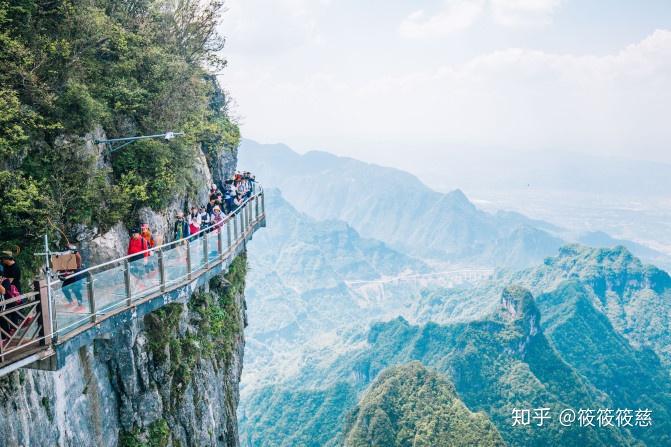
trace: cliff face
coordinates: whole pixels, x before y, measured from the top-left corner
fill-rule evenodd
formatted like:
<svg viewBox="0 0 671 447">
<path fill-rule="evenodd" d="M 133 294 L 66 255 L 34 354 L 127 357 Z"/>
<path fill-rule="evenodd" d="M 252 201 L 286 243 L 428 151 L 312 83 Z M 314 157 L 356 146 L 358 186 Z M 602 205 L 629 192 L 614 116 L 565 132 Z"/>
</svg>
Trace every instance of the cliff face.
<svg viewBox="0 0 671 447">
<path fill-rule="evenodd" d="M 108 339 L 100 339 L 68 358 L 65 367 L 55 372 L 22 369 L 0 379 L 0 438 L 3 446 L 189 446 L 238 446 L 237 409 L 244 348 L 243 328 L 246 324 L 244 292 L 247 256 L 241 255 L 232 264 L 227 274 L 216 277 L 190 297 L 187 304 L 173 303 L 139 320 L 135 319 L 119 329 Z M 127 227 L 120 223 L 104 235 L 90 239 L 92 232 L 82 228 L 80 243 L 86 265 L 92 265 L 124 254 L 128 239 Z M 175 212 L 191 202 L 206 203 L 206 196 L 198 193 L 197 197 L 176 197 L 170 207 L 159 213 L 146 208 L 140 211 L 140 219 L 148 223 L 158 238 L 169 238 Z M 194 166 L 203 182 L 198 189 L 204 193 L 212 178 L 211 172 L 233 172 L 237 154 L 226 152 L 208 164 L 201 150 Z"/>
<path fill-rule="evenodd" d="M 247 259 L 240 255 L 225 277 L 213 279 L 208 286 L 193 296 L 187 305 L 172 304 L 140 320 L 133 320 L 107 340 L 99 340 L 70 357 L 62 370 L 55 372 L 20 370 L 0 380 L 0 437 L 6 446 L 47 446 L 51 445 L 104 446 L 178 446 L 197 445 L 238 446 L 236 411 L 244 345 L 243 329 L 245 318 L 243 293 Z"/>
</svg>

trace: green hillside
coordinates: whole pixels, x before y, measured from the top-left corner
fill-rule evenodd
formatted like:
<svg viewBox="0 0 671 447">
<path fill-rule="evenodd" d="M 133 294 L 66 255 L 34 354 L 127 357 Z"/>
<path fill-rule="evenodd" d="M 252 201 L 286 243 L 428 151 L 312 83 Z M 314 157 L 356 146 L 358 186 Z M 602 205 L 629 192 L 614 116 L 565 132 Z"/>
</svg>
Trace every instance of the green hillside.
<svg viewBox="0 0 671 447">
<path fill-rule="evenodd" d="M 413 362 L 406 365 L 390 368 L 383 372 L 364 395 L 359 404 L 352 413 L 350 427 L 346 430 L 345 445 L 352 447 L 377 446 L 408 446 L 419 447 L 442 446 L 505 446 L 497 430 L 483 413 L 472 413 L 458 398 L 453 386 L 442 376 L 426 369 L 419 362 Z"/>
<path fill-rule="evenodd" d="M 668 273 L 652 265 L 647 265 L 622 246 L 606 249 L 597 249 L 572 245 L 562 247 L 557 256 L 548 259 L 540 266 L 513 274 L 500 279 L 501 281 L 519 283 L 530 289 L 537 296 L 557 289 L 566 281 L 576 281 L 583 285 L 581 294 L 600 312 L 607 317 L 614 329 L 635 347 L 648 348 L 652 349 L 668 367 L 671 366 L 671 278 Z M 545 300 L 539 300 L 539 306 L 543 312 L 551 311 L 550 306 L 545 306 Z"/>
<path fill-rule="evenodd" d="M 603 446 L 636 445 L 639 440 L 650 446 L 666 445 L 669 428 L 665 420 L 655 421 L 656 427 L 638 428 L 630 432 L 627 428 L 603 427 L 596 429 L 574 425 L 567 427 L 559 425 L 557 418 L 562 409 L 637 408 L 650 408 L 662 418 L 670 408 L 663 394 L 669 382 L 653 353 L 640 352 L 628 345 L 599 312 L 578 302 L 567 301 L 562 305 L 577 321 L 561 318 L 550 325 L 547 337 L 541 328 L 543 317 L 530 293 L 521 287 L 508 287 L 502 293 L 497 310 L 488 317 L 474 322 L 441 325 L 433 323 L 415 327 L 402 319 L 374 325 L 368 335 L 368 346 L 352 354 L 343 356 L 326 369 L 307 371 L 293 383 L 267 388 L 254 397 L 254 404 L 247 407 L 259 412 L 246 415 L 257 445 L 292 445 L 266 442 L 265 430 L 275 431 L 275 425 L 263 423 L 281 419 L 287 432 L 303 430 L 319 422 L 319 438 L 333 441 L 342 436 L 346 415 L 353 405 L 338 408 L 331 405 L 326 412 L 319 405 L 319 395 L 340 396 L 340 402 L 352 402 L 351 390 L 361 393 L 388 367 L 415 361 L 445 374 L 453 384 L 459 397 L 471 411 L 485 411 L 508 444 L 517 446 L 566 445 Z M 512 426 L 513 409 L 533 409 L 547 406 L 553 419 L 542 426 Z M 579 322 L 593 328 L 600 338 L 612 342 L 592 344 L 592 352 L 584 352 L 557 343 L 563 331 L 575 326 L 576 333 L 568 340 L 577 346 L 583 341 L 588 344 L 591 336 Z M 305 403 L 306 395 L 313 409 L 296 418 L 284 404 L 300 399 Z M 622 389 L 626 377 L 639 377 L 628 382 L 626 393 Z M 347 394 L 336 393 L 336 389 L 347 390 Z M 628 370 L 621 370 L 622 363 L 628 365 Z M 653 396 L 658 399 L 655 406 L 651 402 Z M 562 357 L 568 351 L 576 355 Z M 656 387 L 662 394 L 655 394 Z M 339 400 L 332 397 L 330 403 Z"/>
</svg>

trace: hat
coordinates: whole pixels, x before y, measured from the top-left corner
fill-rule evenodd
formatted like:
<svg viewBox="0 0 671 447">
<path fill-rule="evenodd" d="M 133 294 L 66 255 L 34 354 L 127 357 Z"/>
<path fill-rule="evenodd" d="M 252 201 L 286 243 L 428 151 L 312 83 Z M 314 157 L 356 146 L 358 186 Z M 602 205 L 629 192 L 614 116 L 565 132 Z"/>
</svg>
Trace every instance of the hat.
<svg viewBox="0 0 671 447">
<path fill-rule="evenodd" d="M 5 250 L 0 252 L 0 259 L 14 259 L 14 256 L 12 252 L 8 250 Z"/>
<path fill-rule="evenodd" d="M 220 212 L 221 208 L 218 206 L 216 206 L 212 209 L 215 210 L 219 210 Z"/>
</svg>

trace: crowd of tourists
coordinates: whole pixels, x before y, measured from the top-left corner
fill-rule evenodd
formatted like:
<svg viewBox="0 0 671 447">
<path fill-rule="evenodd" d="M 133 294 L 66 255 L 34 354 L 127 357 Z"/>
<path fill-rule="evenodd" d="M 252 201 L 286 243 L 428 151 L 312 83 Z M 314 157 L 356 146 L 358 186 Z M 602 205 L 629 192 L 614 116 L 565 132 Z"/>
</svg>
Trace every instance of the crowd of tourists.
<svg viewBox="0 0 671 447">
<path fill-rule="evenodd" d="M 210 185 L 207 203 L 194 205 L 186 212 L 180 211 L 176 213 L 174 226 L 170 235 L 175 242 L 199 233 L 201 234 L 215 230 L 223 225 L 228 214 L 232 213 L 239 207 L 254 193 L 256 187 L 255 178 L 250 172 L 237 172 L 220 186 L 214 183 Z M 62 281 L 62 290 L 65 308 L 73 312 L 83 312 L 87 310 L 83 302 L 85 281 L 81 281 L 85 275 L 77 275 L 83 268 L 81 256 L 75 245 L 68 244 L 64 253 L 68 255 L 67 267 L 54 269 Z M 142 223 L 137 227 L 131 229 L 127 253 L 131 262 L 131 274 L 137 277 L 156 274 L 156 260 L 151 255 L 151 249 L 162 243 L 161 238 L 154 238 L 149 224 Z M 17 305 L 17 298 L 21 296 L 21 271 L 13 253 L 9 251 L 2 251 L 0 256 L 0 312 Z M 4 344 L 15 331 L 16 322 L 13 320 L 22 316 L 9 314 L 6 319 L 0 316 L 0 344 Z M 133 262 L 144 258 L 145 262 L 141 263 Z"/>
<path fill-rule="evenodd" d="M 248 172 L 238 172 L 230 179 L 226 181 L 221 189 L 214 183 L 210 186 L 208 203 L 197 206 L 192 206 L 186 215 L 182 210 L 176 213 L 174 226 L 172 235 L 174 240 L 180 240 L 212 228 L 217 228 L 223 224 L 225 216 L 233 212 L 249 198 L 255 189 L 255 177 Z M 143 223 L 139 226 L 131 230 L 131 235 L 127 255 L 136 255 L 135 259 L 139 259 L 143 256 L 149 256 L 148 250 L 157 245 L 153 237 L 152 232 L 147 223 Z"/>
</svg>

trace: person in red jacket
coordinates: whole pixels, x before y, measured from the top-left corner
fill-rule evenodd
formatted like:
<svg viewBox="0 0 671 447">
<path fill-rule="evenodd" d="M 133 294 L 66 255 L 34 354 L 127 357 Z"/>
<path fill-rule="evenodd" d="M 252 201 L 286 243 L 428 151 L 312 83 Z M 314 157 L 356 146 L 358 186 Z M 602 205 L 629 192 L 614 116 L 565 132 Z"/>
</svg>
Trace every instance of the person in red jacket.
<svg viewBox="0 0 671 447">
<path fill-rule="evenodd" d="M 149 256 L 148 248 L 149 250 L 149 245 L 146 239 L 140 235 L 140 231 L 136 228 L 131 231 L 132 235 L 129 242 L 128 250 L 127 255 L 137 255 L 130 258 L 129 261 L 134 261 L 138 260 L 142 258 L 142 253 L 144 253 L 144 258 Z"/>
<path fill-rule="evenodd" d="M 128 255 L 132 255 L 129 260 L 130 273 L 136 278 L 141 278 L 144 274 L 146 270 L 146 262 L 149 255 L 149 246 L 147 240 L 140 234 L 140 230 L 134 227 L 131 231 L 131 237 L 129 241 L 128 251 Z M 140 283 L 135 287 L 141 287 Z"/>
</svg>

